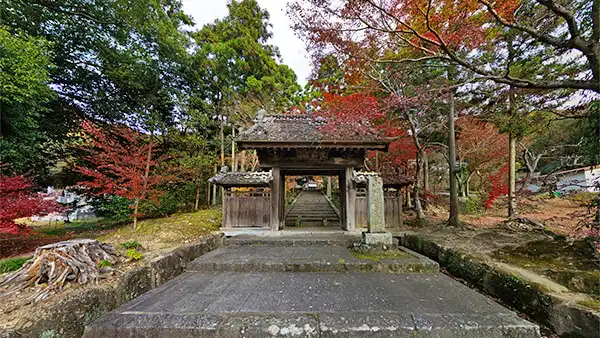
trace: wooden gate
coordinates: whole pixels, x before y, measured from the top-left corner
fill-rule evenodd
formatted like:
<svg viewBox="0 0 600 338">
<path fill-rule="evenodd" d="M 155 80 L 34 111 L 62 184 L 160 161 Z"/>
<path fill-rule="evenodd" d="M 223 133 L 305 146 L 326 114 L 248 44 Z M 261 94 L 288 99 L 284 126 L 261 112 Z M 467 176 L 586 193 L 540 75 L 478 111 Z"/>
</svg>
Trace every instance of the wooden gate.
<svg viewBox="0 0 600 338">
<path fill-rule="evenodd" d="M 223 201 L 223 227 L 228 228 L 253 227 L 268 227 L 270 223 L 270 192 L 230 191 L 226 190 Z"/>
</svg>

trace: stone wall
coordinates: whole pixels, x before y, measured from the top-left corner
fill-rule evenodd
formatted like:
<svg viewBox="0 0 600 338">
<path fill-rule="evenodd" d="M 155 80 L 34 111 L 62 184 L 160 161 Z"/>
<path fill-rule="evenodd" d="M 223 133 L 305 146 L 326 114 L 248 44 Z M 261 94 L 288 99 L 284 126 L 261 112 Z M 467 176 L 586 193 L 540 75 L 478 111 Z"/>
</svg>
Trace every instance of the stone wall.
<svg viewBox="0 0 600 338">
<path fill-rule="evenodd" d="M 0 333 L 0 338 L 11 337 L 34 337 L 55 338 L 81 337 L 84 331 L 85 326 L 98 319 L 108 312 L 144 293 L 162 284 L 183 272 L 188 262 L 221 246 L 222 242 L 222 234 L 215 234 L 203 238 L 200 242 L 183 246 L 154 259 L 147 264 L 126 272 L 121 277 L 117 285 L 105 285 L 91 286 L 63 297 L 46 303 L 42 302 L 27 316 L 20 319 L 13 330 Z"/>
<path fill-rule="evenodd" d="M 576 304 L 568 303 L 539 289 L 525 280 L 499 270 L 480 260 L 457 250 L 444 247 L 418 235 L 407 234 L 400 238 L 401 245 L 420 253 L 436 261 L 452 275 L 468 282 L 489 295 L 498 299 L 517 310 L 530 316 L 533 320 L 550 328 L 561 336 L 576 337 L 600 337 L 600 313 L 591 310 Z"/>
</svg>

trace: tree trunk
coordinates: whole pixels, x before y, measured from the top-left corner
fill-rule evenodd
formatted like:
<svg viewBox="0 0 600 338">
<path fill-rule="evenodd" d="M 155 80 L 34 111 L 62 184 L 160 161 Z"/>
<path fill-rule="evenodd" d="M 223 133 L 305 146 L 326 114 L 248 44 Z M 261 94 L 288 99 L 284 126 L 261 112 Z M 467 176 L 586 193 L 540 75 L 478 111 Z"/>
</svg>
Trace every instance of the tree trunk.
<svg viewBox="0 0 600 338">
<path fill-rule="evenodd" d="M 421 173 L 422 163 L 424 155 L 424 149 L 420 143 L 418 135 L 418 130 L 413 116 L 411 113 L 407 113 L 406 116 L 409 123 L 411 134 L 412 139 L 417 151 L 415 181 L 413 187 L 413 196 L 416 215 L 417 219 L 420 222 L 424 220 L 425 216 L 420 200 L 420 182 L 419 184 Z M 407 202 L 411 199 L 407 198 Z"/>
<path fill-rule="evenodd" d="M 329 198 L 331 198 L 332 190 L 332 177 L 330 176 L 327 177 L 327 182 L 326 193 Z"/>
<path fill-rule="evenodd" d="M 137 230 L 137 226 L 138 216 L 139 205 L 140 199 L 138 198 L 135 199 L 135 204 L 133 218 L 133 226 L 134 230 Z"/>
<path fill-rule="evenodd" d="M 413 195 L 416 217 L 419 222 L 423 222 L 425 219 L 425 215 L 420 199 L 420 186 L 418 178 L 420 176 L 421 172 L 423 154 L 423 150 L 417 151 L 416 170 L 416 176 L 417 178 L 413 187 Z"/>
<path fill-rule="evenodd" d="M 449 215 L 448 224 L 451 226 L 460 226 L 458 203 L 458 185 L 456 171 L 457 167 L 456 162 L 455 126 L 455 102 L 454 95 L 455 89 L 451 88 L 449 92 L 448 129 L 448 146 L 449 168 L 450 201 Z M 455 67 L 450 66 L 448 70 L 448 75 L 449 85 L 453 85 L 455 77 Z"/>
<path fill-rule="evenodd" d="M 216 205 L 217 193 L 217 188 L 216 184 L 213 184 L 212 189 L 212 201 L 211 203 L 213 206 Z M 215 163 L 214 168 L 214 173 L 216 176 L 217 172 L 217 166 Z"/>
<path fill-rule="evenodd" d="M 200 192 L 200 182 L 197 182 L 196 187 L 196 192 L 195 205 L 194 209 L 196 212 L 199 208 Z"/>
<path fill-rule="evenodd" d="M 225 120 L 224 122 L 223 116 L 220 117 L 221 121 L 220 131 L 221 147 L 221 167 L 222 169 L 225 165 L 225 161 L 224 142 L 224 128 Z M 224 188 L 222 187 L 219 189 L 220 193 L 220 197 L 219 201 L 223 201 L 222 200 L 224 193 Z"/>
<path fill-rule="evenodd" d="M 412 202 L 410 190 L 409 186 L 407 186 L 406 189 L 406 201 L 407 209 L 410 208 L 412 208 Z"/>
<path fill-rule="evenodd" d="M 233 127 L 232 130 L 232 139 L 231 146 L 232 148 L 231 153 L 231 157 L 232 171 L 235 172 L 237 168 L 237 164 L 235 158 L 235 140 L 234 142 L 235 136 L 235 127 Z"/>
<path fill-rule="evenodd" d="M 423 162 L 423 188 L 425 191 L 429 191 L 430 190 L 429 181 L 429 166 L 428 157 L 427 153 L 424 153 Z"/>
<path fill-rule="evenodd" d="M 143 185 L 142 190 L 140 196 L 136 200 L 134 214 L 134 223 L 133 227 L 137 230 L 137 223 L 138 215 L 140 200 L 144 198 L 146 194 L 148 183 L 150 168 L 150 164 L 152 155 L 153 143 L 153 132 L 151 130 L 148 150 L 146 158 L 146 162 L 144 174 L 143 179 Z"/>
<path fill-rule="evenodd" d="M 220 141 L 221 139 L 220 146 L 220 156 L 221 166 L 222 168 L 225 164 L 224 144 L 224 121 L 222 116 L 220 116 L 220 123 L 221 121 L 220 128 Z"/>
<path fill-rule="evenodd" d="M 210 206 L 211 204 L 211 184 L 209 181 L 207 184 L 207 206 Z"/>
<path fill-rule="evenodd" d="M 245 166 L 246 156 L 246 152 L 244 149 L 241 153 L 241 157 L 240 170 L 241 172 L 245 172 Z"/>
<path fill-rule="evenodd" d="M 513 133 L 511 131 L 509 134 L 509 167 L 508 190 L 508 217 L 512 218 L 517 216 L 516 185 L 516 139 Z"/>
</svg>

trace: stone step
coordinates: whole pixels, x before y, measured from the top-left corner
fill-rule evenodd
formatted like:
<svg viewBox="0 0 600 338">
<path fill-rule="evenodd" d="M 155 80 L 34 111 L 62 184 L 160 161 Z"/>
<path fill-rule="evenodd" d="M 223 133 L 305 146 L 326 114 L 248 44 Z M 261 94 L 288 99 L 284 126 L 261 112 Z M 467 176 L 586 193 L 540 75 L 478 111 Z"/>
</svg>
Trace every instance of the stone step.
<svg viewBox="0 0 600 338">
<path fill-rule="evenodd" d="M 315 213 L 297 214 L 293 214 L 291 213 L 286 216 L 288 217 L 296 218 L 299 217 L 305 219 L 314 218 L 312 219 L 325 218 L 339 218 L 338 214 L 332 213 Z"/>
<path fill-rule="evenodd" d="M 397 256 L 392 258 L 382 258 L 375 255 L 370 258 L 356 258 L 346 247 L 297 247 L 292 250 L 285 246 L 264 245 L 266 246 L 234 246 L 218 249 L 199 258 L 190 263 L 187 268 L 188 271 L 206 271 L 259 272 L 375 272 L 398 273 L 431 273 L 440 271 L 438 263 L 402 247 Z"/>
<path fill-rule="evenodd" d="M 356 236 L 339 233 L 333 234 L 305 234 L 307 230 L 301 230 L 305 235 L 293 236 L 270 237 L 250 235 L 240 235 L 224 239 L 224 243 L 231 246 L 288 246 L 323 246 L 332 247 L 334 246 L 347 247 L 360 241 L 360 238 Z M 289 232 L 294 230 L 285 230 Z"/>
</svg>

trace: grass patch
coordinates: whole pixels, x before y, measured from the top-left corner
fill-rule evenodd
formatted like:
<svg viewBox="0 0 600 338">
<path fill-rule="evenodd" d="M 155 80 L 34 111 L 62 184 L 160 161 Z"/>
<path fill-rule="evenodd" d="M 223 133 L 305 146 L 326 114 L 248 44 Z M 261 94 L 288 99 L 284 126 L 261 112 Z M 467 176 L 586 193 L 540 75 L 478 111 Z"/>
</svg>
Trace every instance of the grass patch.
<svg viewBox="0 0 600 338">
<path fill-rule="evenodd" d="M 32 258 L 30 257 L 20 257 L 16 258 L 11 258 L 0 260 L 0 274 L 18 270 L 19 269 L 23 266 L 25 262 Z"/>
<path fill-rule="evenodd" d="M 586 300 L 577 302 L 577 304 L 590 308 L 597 311 L 600 311 L 600 301 L 596 300 L 593 300 L 589 299 L 591 300 Z"/>
<path fill-rule="evenodd" d="M 99 268 L 110 267 L 112 266 L 112 263 L 109 261 L 105 259 L 101 260 L 98 264 L 98 266 Z"/>
<path fill-rule="evenodd" d="M 376 252 L 368 253 L 353 251 L 351 251 L 354 257 L 358 259 L 369 260 L 379 262 L 383 259 L 394 259 L 399 258 L 410 257 L 413 256 L 403 251 L 390 251 Z"/>
<path fill-rule="evenodd" d="M 139 221 L 137 230 L 130 225 L 121 227 L 109 233 L 99 236 L 97 239 L 101 241 L 119 245 L 127 243 L 131 244 L 136 243 L 145 248 L 151 250 L 159 250 L 166 249 L 181 245 L 187 242 L 193 241 L 203 236 L 219 230 L 221 223 L 221 211 L 218 209 L 209 209 L 190 213 L 185 213 L 175 214 L 164 218 L 150 219 Z"/>
<path fill-rule="evenodd" d="M 106 218 L 97 218 L 88 220 L 76 221 L 68 223 L 57 224 L 52 226 L 33 226 L 33 231 L 37 233 L 41 236 L 64 236 L 68 234 L 73 234 L 78 237 L 88 235 L 91 233 L 95 233 L 102 231 L 110 230 L 128 223 L 130 222 L 130 220 L 119 218 L 120 219 Z"/>
</svg>

